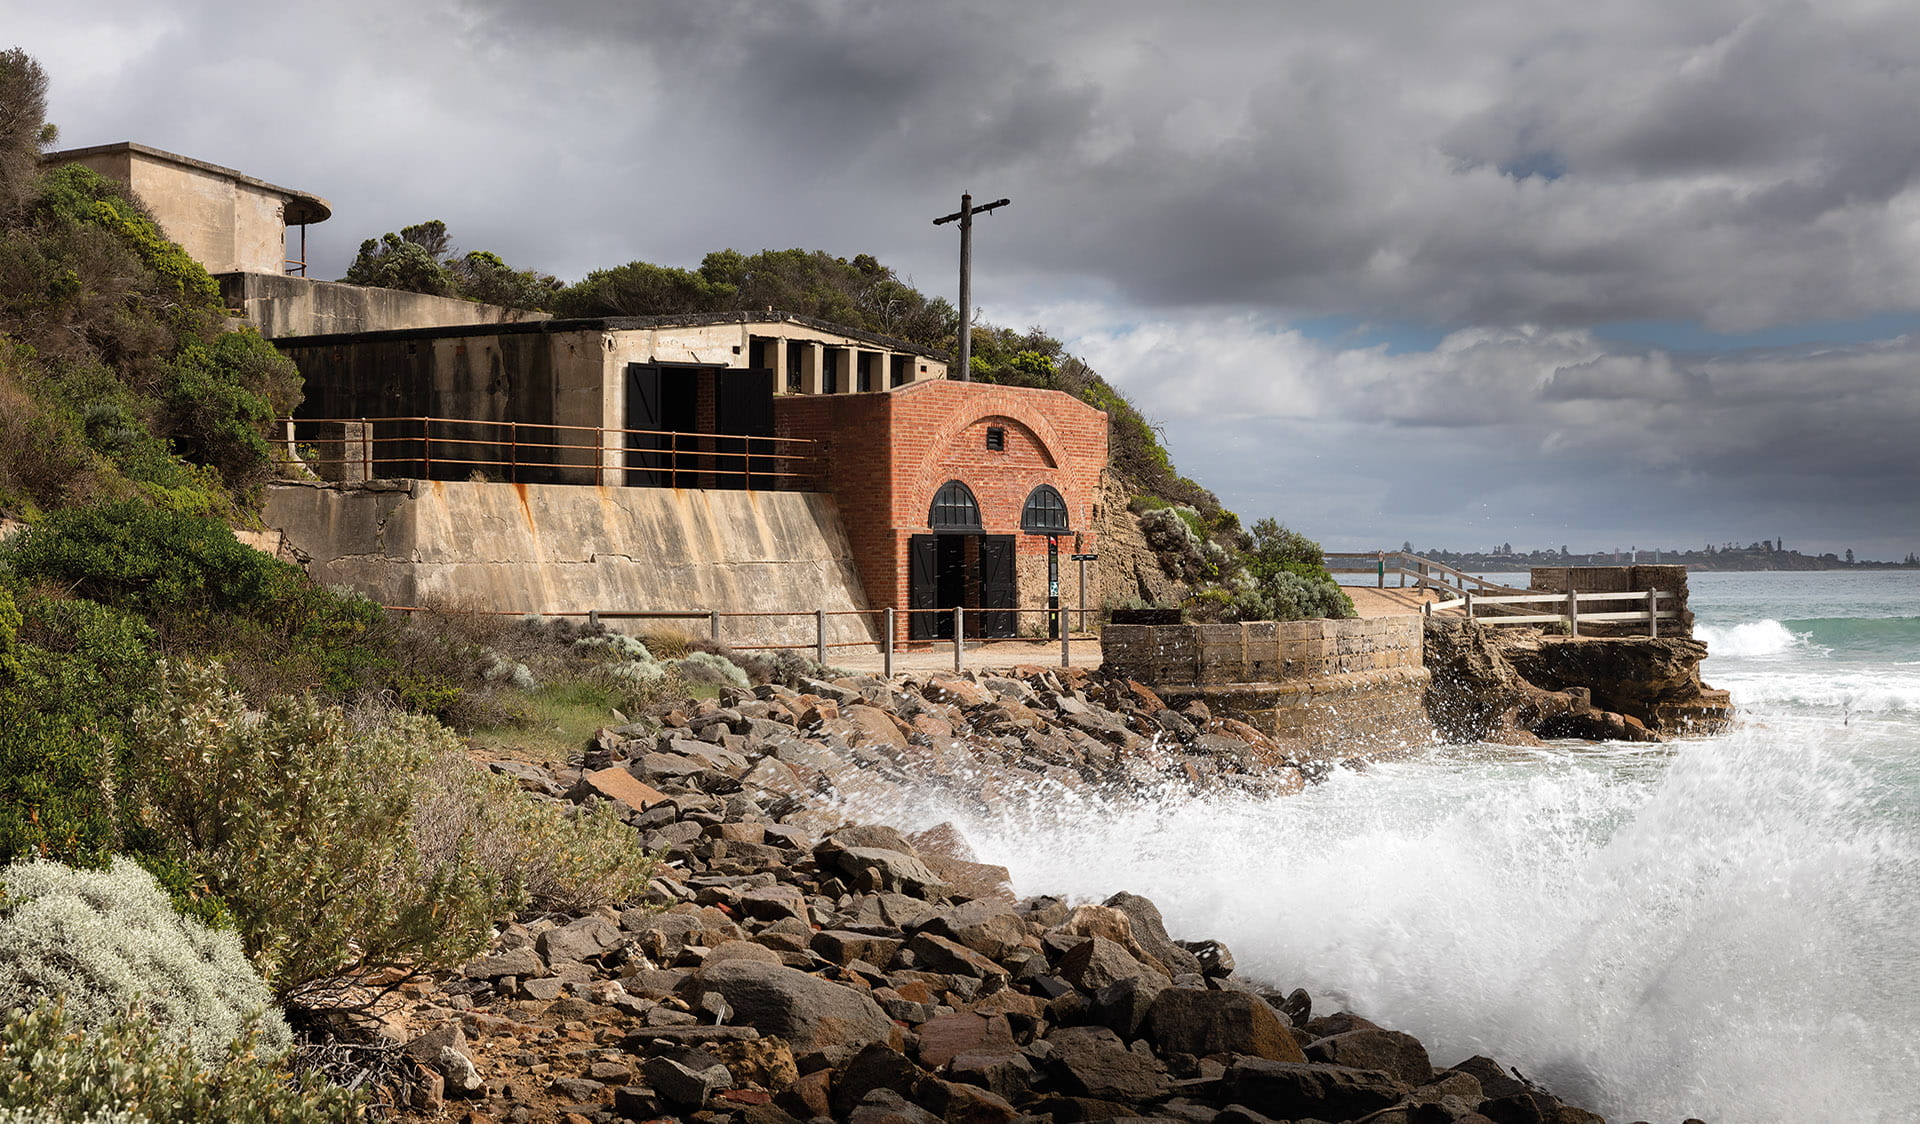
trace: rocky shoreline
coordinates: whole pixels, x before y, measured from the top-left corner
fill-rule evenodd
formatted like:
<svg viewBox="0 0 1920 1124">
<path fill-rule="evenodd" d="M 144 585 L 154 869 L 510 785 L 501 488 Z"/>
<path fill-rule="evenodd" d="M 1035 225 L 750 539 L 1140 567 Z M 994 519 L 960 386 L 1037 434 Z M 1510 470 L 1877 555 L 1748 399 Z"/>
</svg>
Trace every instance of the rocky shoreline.
<svg viewBox="0 0 1920 1124">
<path fill-rule="evenodd" d="M 1367 1121 L 1377 1124 L 1584 1124 L 1600 1120 L 1483 1056 L 1437 1068 L 1420 1041 L 1351 1013 L 1316 1011 L 1309 995 L 1237 976 L 1231 951 L 1215 940 L 1171 940 L 1152 901 L 1120 891 L 1099 905 L 1012 895 L 1005 869 L 979 862 L 949 825 L 914 834 L 845 820 L 845 807 L 932 785 L 987 808 L 1051 785 L 1066 789 L 1169 784 L 1287 792 L 1306 782 L 1284 745 L 1195 704 L 1175 712 L 1141 684 L 1033 667 L 1001 676 L 842 680 L 735 691 L 667 713 L 662 722 L 603 731 L 577 768 L 488 761 L 537 799 L 613 803 L 645 846 L 664 854 L 645 907 L 506 925 L 487 954 L 450 977 L 406 980 L 350 1025 L 361 1068 L 406 1117 L 482 1124 L 673 1119 L 768 1124 L 811 1120 L 996 1124 L 1018 1120 Z"/>
</svg>

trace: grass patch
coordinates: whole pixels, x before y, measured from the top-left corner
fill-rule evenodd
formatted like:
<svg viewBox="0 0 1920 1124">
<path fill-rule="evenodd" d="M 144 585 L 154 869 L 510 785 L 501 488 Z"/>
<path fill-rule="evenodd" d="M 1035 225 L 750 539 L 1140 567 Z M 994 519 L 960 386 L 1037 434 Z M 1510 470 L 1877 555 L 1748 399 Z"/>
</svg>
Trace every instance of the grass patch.
<svg viewBox="0 0 1920 1124">
<path fill-rule="evenodd" d="M 639 719 L 641 715 L 621 709 L 622 692 L 614 686 L 586 680 L 569 679 L 546 684 L 522 695 L 525 721 L 479 727 L 468 732 L 468 742 L 484 746 L 498 757 L 549 766 L 563 764 L 578 758 L 586 745 L 601 728 L 622 725 Z M 695 699 L 718 698 L 719 686 L 699 684 L 686 687 L 686 696 Z"/>
</svg>

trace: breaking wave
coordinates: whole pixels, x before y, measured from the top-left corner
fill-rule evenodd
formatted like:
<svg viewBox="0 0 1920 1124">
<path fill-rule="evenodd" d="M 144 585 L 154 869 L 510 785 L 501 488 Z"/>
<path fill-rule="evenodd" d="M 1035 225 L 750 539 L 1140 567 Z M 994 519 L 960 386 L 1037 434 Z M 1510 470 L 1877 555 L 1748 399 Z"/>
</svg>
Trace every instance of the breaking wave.
<svg viewBox="0 0 1920 1124">
<path fill-rule="evenodd" d="M 1850 761 L 1843 741 L 1864 734 L 1750 727 L 1719 738 L 1674 746 L 1443 750 L 1333 778 L 1295 798 L 1165 796 L 1129 799 L 1005 799 L 991 815 L 931 794 L 922 806 L 889 809 L 893 822 L 953 820 L 985 860 L 1009 866 L 1021 893 L 1062 892 L 1097 901 L 1122 888 L 1154 898 L 1176 936 L 1226 939 L 1244 972 L 1286 988 L 1306 986 L 1321 1011 L 1341 1005 L 1422 1037 L 1442 1065 L 1482 1052 L 1509 1062 L 1569 1099 L 1618 1119 L 1873 1122 L 1911 1119 L 1911 1074 L 1920 1071 L 1920 955 L 1910 935 L 1920 923 L 1920 832 L 1911 776 L 1892 782 Z"/>
</svg>

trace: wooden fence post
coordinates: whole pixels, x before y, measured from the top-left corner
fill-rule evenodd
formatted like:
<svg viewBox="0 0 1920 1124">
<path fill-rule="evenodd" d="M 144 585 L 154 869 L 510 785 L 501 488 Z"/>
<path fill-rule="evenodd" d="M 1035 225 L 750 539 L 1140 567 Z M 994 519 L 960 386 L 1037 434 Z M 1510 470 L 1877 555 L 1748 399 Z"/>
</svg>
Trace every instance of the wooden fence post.
<svg viewBox="0 0 1920 1124">
<path fill-rule="evenodd" d="M 711 609 L 708 614 L 709 618 L 709 626 L 710 640 L 716 644 L 720 643 L 721 635 L 721 620 L 719 610 Z"/>
<path fill-rule="evenodd" d="M 826 625 L 825 609 L 821 608 L 815 610 L 816 626 L 816 662 L 825 665 L 827 656 Z"/>
<path fill-rule="evenodd" d="M 953 646 L 954 670 L 956 674 L 961 673 L 963 669 L 964 635 L 964 607 L 956 605 L 953 610 Z"/>
<path fill-rule="evenodd" d="M 1066 626 L 1065 614 L 1063 614 L 1062 625 L 1060 631 L 1061 653 L 1061 667 L 1065 668 L 1070 666 L 1070 637 L 1071 629 Z"/>
<path fill-rule="evenodd" d="M 1578 606 L 1578 593 L 1570 588 L 1567 594 L 1567 616 L 1570 636 L 1579 637 Z"/>
<path fill-rule="evenodd" d="M 1648 626 L 1650 638 L 1657 638 L 1659 634 L 1658 627 L 1659 600 L 1661 596 L 1661 591 L 1653 590 L 1648 592 Z"/>
<path fill-rule="evenodd" d="M 883 676 L 890 678 L 893 674 L 895 610 L 892 606 L 884 609 Z"/>
<path fill-rule="evenodd" d="M 1462 590 L 1465 606 L 1465 615 L 1468 620 L 1474 619 L 1474 595 L 1472 590 Z"/>
</svg>

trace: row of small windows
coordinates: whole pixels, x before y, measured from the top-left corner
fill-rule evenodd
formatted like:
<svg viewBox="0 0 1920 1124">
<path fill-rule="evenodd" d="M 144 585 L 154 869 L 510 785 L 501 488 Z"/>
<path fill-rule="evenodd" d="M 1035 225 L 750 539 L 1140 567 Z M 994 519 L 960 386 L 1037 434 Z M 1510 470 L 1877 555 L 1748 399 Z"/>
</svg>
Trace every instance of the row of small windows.
<svg viewBox="0 0 1920 1124">
<path fill-rule="evenodd" d="M 936 493 L 930 510 L 929 525 L 933 530 L 954 533 L 983 533 L 983 525 L 979 505 L 970 488 L 960 480 L 952 480 L 943 485 Z M 1042 484 L 1034 488 L 1023 505 L 1020 523 L 1022 531 L 1052 534 L 1070 532 L 1068 507 L 1060 493 L 1050 485 Z"/>
</svg>

